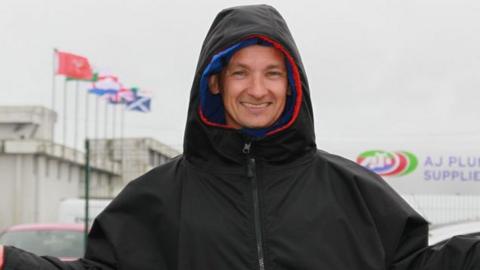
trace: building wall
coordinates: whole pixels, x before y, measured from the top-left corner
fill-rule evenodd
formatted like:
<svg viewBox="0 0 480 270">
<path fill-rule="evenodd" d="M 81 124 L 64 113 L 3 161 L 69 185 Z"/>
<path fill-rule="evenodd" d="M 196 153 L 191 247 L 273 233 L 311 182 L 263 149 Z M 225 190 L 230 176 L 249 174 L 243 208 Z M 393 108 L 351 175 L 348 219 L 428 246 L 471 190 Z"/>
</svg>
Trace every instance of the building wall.
<svg viewBox="0 0 480 270">
<path fill-rule="evenodd" d="M 15 218 L 16 212 L 14 211 L 15 207 L 16 207 L 14 203 L 16 186 L 15 185 L 15 175 L 16 171 L 14 170 L 15 166 L 15 160 L 10 157 L 0 155 L 0 190 L 1 194 L 0 199 L 0 229 L 6 224 L 11 224 Z"/>
<path fill-rule="evenodd" d="M 0 203 L 3 209 L 0 215 L 0 229 L 13 224 L 37 222 L 56 222 L 58 218 L 58 211 L 60 202 L 68 198 L 84 198 L 85 178 L 83 153 L 49 141 L 26 139 L 17 140 L 0 140 Z M 126 184 L 156 166 L 167 161 L 173 155 L 178 153 L 171 151 L 160 143 L 150 139 L 136 138 L 124 140 L 122 143 L 117 140 L 99 140 L 91 144 L 97 149 L 91 154 L 90 193 L 91 198 L 112 198 L 121 191 Z M 123 161 L 124 167 L 120 166 Z"/>
<path fill-rule="evenodd" d="M 32 222 L 39 216 L 38 207 L 39 193 L 37 191 L 39 187 L 38 179 L 33 172 L 33 156 L 23 155 L 4 155 L 0 157 L 2 186 L 1 187 L 2 192 L 1 201 L 2 206 L 6 206 L 2 210 L 2 216 L 0 222 L 0 226 L 2 226 L 13 224 L 20 222 Z"/>
<path fill-rule="evenodd" d="M 114 193 L 118 194 L 127 183 L 137 178 L 153 168 L 166 162 L 173 157 L 181 153 L 155 140 L 148 138 L 126 138 L 122 139 L 106 139 L 92 140 L 91 144 L 93 160 L 100 160 L 107 158 L 113 162 L 117 162 L 121 164 L 121 176 L 123 185 L 115 187 Z"/>
<path fill-rule="evenodd" d="M 37 222 L 57 222 L 60 202 L 68 198 L 84 198 L 85 180 L 84 166 L 85 162 L 85 154 L 69 147 L 53 142 L 54 127 L 56 120 L 56 112 L 41 106 L 0 106 L 0 230 L 13 224 Z M 169 147 L 149 138 L 134 138 L 132 139 L 113 139 L 94 140 L 91 145 L 90 197 L 95 198 L 112 198 L 130 181 L 154 167 L 164 162 L 178 153 Z"/>
<path fill-rule="evenodd" d="M 73 165 L 59 159 L 55 159 L 44 156 L 40 157 L 35 157 L 37 165 L 37 172 L 36 176 L 39 180 L 39 194 L 41 203 L 39 209 L 40 214 L 37 222 L 51 222 L 57 220 L 58 204 L 62 199 L 74 197 L 78 196 L 79 191 L 78 178 L 78 172 L 81 167 L 77 165 Z"/>
<path fill-rule="evenodd" d="M 0 229 L 14 224 L 25 223 L 43 223 L 54 222 L 58 221 L 59 204 L 63 199 L 83 197 L 84 193 L 84 166 L 42 155 L 34 154 L 0 154 L 0 203 L 1 207 L 0 218 Z M 119 177 L 114 177 L 110 173 L 97 170 L 92 170 L 91 177 L 90 196 L 98 198 L 113 198 L 114 182 L 119 182 Z"/>
<path fill-rule="evenodd" d="M 0 139 L 30 139 L 49 140 L 53 139 L 54 125 L 57 117 L 55 112 L 44 107 L 38 106 L 0 106 Z"/>
</svg>

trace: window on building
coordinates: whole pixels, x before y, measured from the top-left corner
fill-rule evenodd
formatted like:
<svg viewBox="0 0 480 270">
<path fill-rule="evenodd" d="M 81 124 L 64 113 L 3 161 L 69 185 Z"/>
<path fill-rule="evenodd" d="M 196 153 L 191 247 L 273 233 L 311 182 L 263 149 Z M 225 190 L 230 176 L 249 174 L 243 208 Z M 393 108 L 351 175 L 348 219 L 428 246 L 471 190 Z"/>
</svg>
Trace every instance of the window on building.
<svg viewBox="0 0 480 270">
<path fill-rule="evenodd" d="M 152 166 L 156 166 L 157 164 L 156 154 L 153 150 L 149 150 L 149 165 Z"/>
<path fill-rule="evenodd" d="M 45 177 L 47 177 L 48 179 L 50 172 L 50 159 L 46 158 L 45 161 Z"/>
</svg>

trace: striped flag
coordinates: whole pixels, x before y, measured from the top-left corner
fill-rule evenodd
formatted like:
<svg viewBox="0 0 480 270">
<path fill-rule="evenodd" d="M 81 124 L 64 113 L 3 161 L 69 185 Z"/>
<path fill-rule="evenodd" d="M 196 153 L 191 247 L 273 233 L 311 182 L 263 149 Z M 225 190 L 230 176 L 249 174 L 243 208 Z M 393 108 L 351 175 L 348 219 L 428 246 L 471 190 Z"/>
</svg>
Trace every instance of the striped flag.
<svg viewBox="0 0 480 270">
<path fill-rule="evenodd" d="M 91 87 L 88 91 L 90 92 L 88 93 L 94 94 L 99 96 L 110 95 L 115 95 L 122 87 L 121 83 L 119 81 L 117 76 L 111 75 L 107 75 L 99 74 L 98 76 L 98 80 L 93 82 Z"/>
</svg>

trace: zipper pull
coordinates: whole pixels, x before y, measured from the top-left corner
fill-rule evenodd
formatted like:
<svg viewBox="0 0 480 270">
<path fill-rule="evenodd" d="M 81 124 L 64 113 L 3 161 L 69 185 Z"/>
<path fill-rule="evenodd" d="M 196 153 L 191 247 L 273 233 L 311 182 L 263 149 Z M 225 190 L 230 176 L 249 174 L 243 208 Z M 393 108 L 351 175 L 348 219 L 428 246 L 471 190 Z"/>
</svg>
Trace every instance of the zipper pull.
<svg viewBox="0 0 480 270">
<path fill-rule="evenodd" d="M 255 177 L 256 163 L 255 159 L 253 158 L 248 158 L 247 163 L 247 177 L 249 178 L 251 178 Z"/>
<path fill-rule="evenodd" d="M 252 142 L 246 142 L 244 145 L 243 150 L 242 148 L 242 152 L 245 154 L 249 154 L 250 153 L 251 143 Z"/>
</svg>

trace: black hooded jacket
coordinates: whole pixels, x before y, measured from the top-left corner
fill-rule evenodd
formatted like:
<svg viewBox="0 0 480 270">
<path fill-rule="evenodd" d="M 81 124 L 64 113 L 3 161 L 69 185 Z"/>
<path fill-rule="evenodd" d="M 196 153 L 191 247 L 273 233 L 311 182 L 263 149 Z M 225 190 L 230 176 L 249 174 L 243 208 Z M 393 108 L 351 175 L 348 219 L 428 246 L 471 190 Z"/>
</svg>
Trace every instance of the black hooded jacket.
<svg viewBox="0 0 480 270">
<path fill-rule="evenodd" d="M 427 247 L 427 222 L 406 204 L 381 178 L 353 162 L 316 149 L 310 91 L 298 50 L 284 20 L 274 8 L 265 5 L 228 8 L 219 13 L 209 31 L 202 48 L 191 93 L 184 143 L 184 154 L 131 182 L 95 221 L 89 237 L 85 258 L 75 262 L 64 263 L 50 257 L 38 257 L 12 247 L 6 249 L 5 270 L 57 269 L 186 270 L 315 270 L 324 269 L 335 270 L 480 269 L 480 241 L 470 238 L 457 237 L 439 246 Z M 220 105 L 201 87 L 203 79 L 229 59 L 218 56 L 251 39 L 282 51 L 289 66 L 289 83 L 295 89 L 280 123 L 267 130 L 236 130 L 228 127 L 219 116 L 218 111 L 210 108 Z"/>
</svg>

